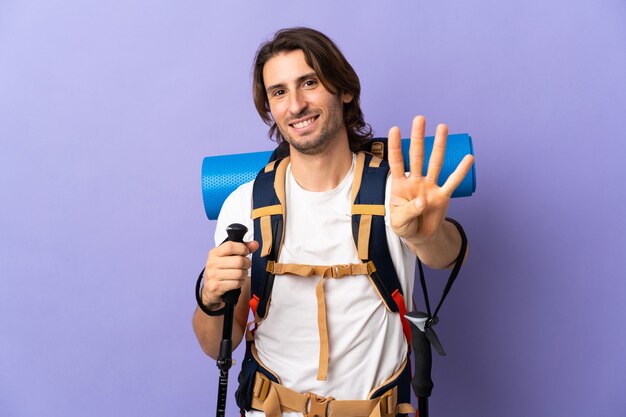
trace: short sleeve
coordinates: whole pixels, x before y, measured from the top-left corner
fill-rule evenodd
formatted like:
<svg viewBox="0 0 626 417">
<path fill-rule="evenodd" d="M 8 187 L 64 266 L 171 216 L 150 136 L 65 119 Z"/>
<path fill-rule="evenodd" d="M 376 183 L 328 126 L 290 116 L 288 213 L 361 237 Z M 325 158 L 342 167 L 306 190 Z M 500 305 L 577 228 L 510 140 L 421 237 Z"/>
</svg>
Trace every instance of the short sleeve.
<svg viewBox="0 0 626 417">
<path fill-rule="evenodd" d="M 218 216 L 214 237 L 216 246 L 220 245 L 227 237 L 226 229 L 230 224 L 239 223 L 247 227 L 248 231 L 243 240 L 247 242 L 254 239 L 253 226 L 253 222 L 251 218 L 252 206 L 252 194 L 254 179 L 252 181 L 242 184 L 229 195 L 224 202 Z"/>
</svg>

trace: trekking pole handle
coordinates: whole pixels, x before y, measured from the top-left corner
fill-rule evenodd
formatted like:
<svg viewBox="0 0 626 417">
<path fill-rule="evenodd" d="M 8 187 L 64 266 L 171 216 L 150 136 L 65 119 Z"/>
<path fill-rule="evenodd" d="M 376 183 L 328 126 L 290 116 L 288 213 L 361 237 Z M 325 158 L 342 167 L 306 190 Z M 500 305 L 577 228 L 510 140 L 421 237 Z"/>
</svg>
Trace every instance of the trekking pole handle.
<svg viewBox="0 0 626 417">
<path fill-rule="evenodd" d="M 248 230 L 246 226 L 238 223 L 233 223 L 228 226 L 226 231 L 228 236 L 224 242 L 230 241 L 235 242 L 243 243 L 244 237 Z M 241 292 L 241 288 L 236 288 L 238 289 L 231 290 L 223 294 L 222 299 L 225 304 L 236 305 Z"/>
</svg>

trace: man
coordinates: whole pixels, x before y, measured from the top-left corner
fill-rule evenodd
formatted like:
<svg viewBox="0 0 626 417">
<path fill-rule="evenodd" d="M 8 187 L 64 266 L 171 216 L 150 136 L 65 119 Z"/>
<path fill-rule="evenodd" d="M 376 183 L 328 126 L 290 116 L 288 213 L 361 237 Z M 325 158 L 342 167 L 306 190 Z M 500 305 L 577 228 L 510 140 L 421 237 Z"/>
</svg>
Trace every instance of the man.
<svg viewBox="0 0 626 417">
<path fill-rule="evenodd" d="M 345 407 L 355 416 L 404 414 L 411 411 L 394 390 L 384 393 L 406 366 L 407 346 L 400 318 L 384 303 L 368 272 L 339 277 L 327 272 L 347 264 L 358 266 L 363 260 L 353 242 L 351 212 L 354 198 L 352 188 L 363 157 L 355 154 L 372 136 L 359 105 L 360 85 L 357 75 L 332 41 L 316 30 L 294 27 L 277 32 L 274 38 L 260 47 L 255 60 L 253 91 L 257 110 L 282 148 L 289 148 L 289 161 L 280 164 L 284 177 L 284 232 L 277 260 L 281 265 L 330 265 L 317 274 L 276 273 L 271 294 L 271 305 L 261 319 L 256 315 L 257 327 L 245 362 L 254 362 L 262 372 L 252 370 L 252 381 L 242 378 L 240 407 L 250 409 L 246 415 L 290 416 L 313 415 L 313 406 L 321 414 L 350 416 Z M 474 159 L 467 155 L 442 187 L 436 185 L 445 150 L 447 127 L 439 124 L 426 176 L 422 176 L 425 118 L 420 115 L 413 120 L 410 151 L 410 175 L 405 175 L 399 128 L 389 130 L 389 178 L 386 185 L 384 206 L 385 236 L 402 295 L 412 293 L 416 256 L 433 269 L 453 266 L 461 245 L 461 238 L 456 226 L 444 220 L 450 197 L 470 169 Z M 225 202 L 219 217 L 216 232 L 216 245 L 224 239 L 226 225 L 237 222 L 248 226 L 249 232 L 243 243 L 228 242 L 210 250 L 205 267 L 202 300 L 206 307 L 214 311 L 222 307 L 221 296 L 230 289 L 243 288 L 236 309 L 232 343 L 239 345 L 246 328 L 251 292 L 249 255 L 259 250 L 259 236 L 253 236 L 253 182 L 240 186 Z M 222 317 L 209 317 L 198 308 L 193 319 L 194 330 L 204 351 L 213 358 L 218 356 Z M 382 386 L 384 395 L 393 395 L 392 410 L 379 411 L 380 403 L 371 393 Z M 401 305 L 411 310 L 410 294 Z M 292 399 L 295 404 L 304 397 L 304 405 L 286 404 Z M 268 388 L 260 380 L 273 379 Z M 355 411 L 362 406 L 368 411 Z"/>
</svg>

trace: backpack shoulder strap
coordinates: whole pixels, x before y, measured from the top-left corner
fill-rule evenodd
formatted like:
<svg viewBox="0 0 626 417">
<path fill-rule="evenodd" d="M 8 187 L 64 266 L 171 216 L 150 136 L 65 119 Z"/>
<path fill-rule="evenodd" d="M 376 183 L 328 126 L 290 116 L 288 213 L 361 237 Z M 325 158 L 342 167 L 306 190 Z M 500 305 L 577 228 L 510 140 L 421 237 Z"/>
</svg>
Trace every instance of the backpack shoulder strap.
<svg viewBox="0 0 626 417">
<path fill-rule="evenodd" d="M 254 223 L 254 237 L 260 244 L 260 249 L 253 253 L 251 276 L 251 299 L 250 304 L 253 311 L 259 318 L 264 318 L 267 313 L 267 308 L 273 285 L 274 275 L 267 271 L 268 260 L 274 261 L 278 259 L 284 233 L 285 201 L 285 181 L 286 169 L 289 164 L 289 157 L 272 161 L 258 173 L 253 186 L 253 210 L 251 215 Z"/>
<path fill-rule="evenodd" d="M 353 238 L 357 249 L 358 255 L 362 262 L 373 261 L 376 270 L 369 276 L 388 309 L 394 312 L 398 312 L 398 306 L 394 296 L 397 292 L 401 297 L 403 292 L 394 266 L 389 251 L 386 233 L 385 218 L 385 195 L 389 166 L 387 162 L 375 156 L 365 153 L 358 153 L 352 192 L 352 222 Z"/>
<path fill-rule="evenodd" d="M 353 237 L 360 260 L 374 265 L 368 276 L 388 310 L 399 314 L 402 324 L 403 332 L 409 344 L 411 339 L 411 331 L 409 323 L 405 317 L 406 307 L 402 288 L 389 251 L 385 221 L 385 199 L 387 180 L 389 172 L 389 164 L 384 160 L 376 156 L 361 152 L 357 156 L 352 192 L 352 221 Z"/>
</svg>

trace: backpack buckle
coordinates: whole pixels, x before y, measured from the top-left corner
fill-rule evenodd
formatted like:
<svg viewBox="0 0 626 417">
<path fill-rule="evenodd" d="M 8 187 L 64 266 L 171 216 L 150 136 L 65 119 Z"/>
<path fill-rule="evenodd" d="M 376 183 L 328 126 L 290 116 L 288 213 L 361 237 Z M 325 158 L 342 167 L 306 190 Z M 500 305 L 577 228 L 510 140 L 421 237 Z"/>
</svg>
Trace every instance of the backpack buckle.
<svg viewBox="0 0 626 417">
<path fill-rule="evenodd" d="M 368 275 L 370 275 L 370 276 L 377 271 L 377 270 L 373 262 L 371 260 L 367 262 L 367 265 Z"/>
<path fill-rule="evenodd" d="M 370 152 L 381 159 L 384 159 L 384 144 L 383 142 L 375 141 L 377 142 L 372 142 Z"/>
<path fill-rule="evenodd" d="M 328 407 L 329 403 L 334 400 L 334 397 L 330 397 L 326 398 L 312 393 L 307 393 L 308 400 L 307 404 L 308 412 L 304 412 L 304 417 L 327 417 Z"/>
<path fill-rule="evenodd" d="M 253 396 L 261 401 L 265 401 L 268 395 L 271 385 L 271 381 L 264 375 L 259 372 L 256 372 L 253 390 Z"/>
<path fill-rule="evenodd" d="M 380 397 L 379 408 L 381 417 L 391 417 L 396 415 L 396 410 L 397 394 L 395 390 L 391 389 L 385 393 Z"/>
<path fill-rule="evenodd" d="M 347 276 L 352 275 L 352 272 L 351 265 L 347 264 L 342 264 L 344 265 L 333 265 L 331 268 L 331 276 L 334 278 L 341 278 Z"/>
</svg>

